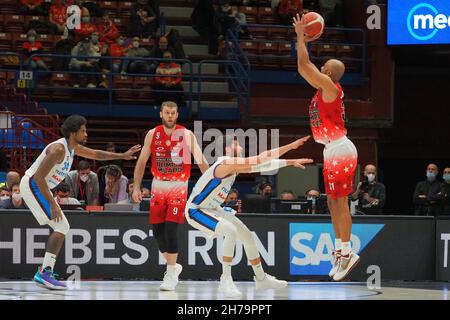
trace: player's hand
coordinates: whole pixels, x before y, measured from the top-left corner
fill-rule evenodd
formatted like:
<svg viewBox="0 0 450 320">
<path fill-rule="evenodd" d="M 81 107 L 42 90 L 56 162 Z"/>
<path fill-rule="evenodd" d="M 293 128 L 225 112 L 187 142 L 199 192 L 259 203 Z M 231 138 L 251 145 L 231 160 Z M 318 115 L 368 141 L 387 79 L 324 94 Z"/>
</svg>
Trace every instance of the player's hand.
<svg viewBox="0 0 450 320">
<path fill-rule="evenodd" d="M 304 35 L 304 30 L 305 26 L 304 15 L 301 15 L 297 13 L 295 17 L 293 17 L 293 25 L 297 36 L 303 37 Z"/>
<path fill-rule="evenodd" d="M 135 203 L 140 203 L 142 200 L 142 193 L 140 189 L 134 189 L 132 195 L 132 201 Z"/>
<path fill-rule="evenodd" d="M 302 158 L 300 159 L 293 159 L 291 165 L 298 168 L 302 169 L 306 169 L 305 168 L 304 164 L 308 164 L 313 163 L 313 160 L 311 159 Z"/>
<path fill-rule="evenodd" d="M 132 147 L 127 151 L 124 153 L 123 154 L 123 159 L 126 160 L 133 160 L 138 158 L 134 155 L 135 153 L 140 151 L 141 149 L 141 144 L 140 146 L 139 144 Z"/>
<path fill-rule="evenodd" d="M 303 145 L 310 137 L 310 135 L 303 137 L 291 143 L 291 149 L 296 149 Z"/>
<path fill-rule="evenodd" d="M 52 220 L 55 220 L 56 224 L 57 223 L 62 220 L 62 214 L 61 209 L 58 204 L 54 201 L 53 200 L 50 206 L 50 209 L 52 217 Z"/>
</svg>

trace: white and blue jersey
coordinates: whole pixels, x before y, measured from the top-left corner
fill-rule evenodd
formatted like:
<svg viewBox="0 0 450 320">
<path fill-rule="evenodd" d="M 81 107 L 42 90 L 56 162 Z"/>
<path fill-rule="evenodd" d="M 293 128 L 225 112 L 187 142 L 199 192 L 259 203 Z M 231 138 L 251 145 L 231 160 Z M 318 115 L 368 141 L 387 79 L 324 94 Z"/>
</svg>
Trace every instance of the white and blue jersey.
<svg viewBox="0 0 450 320">
<path fill-rule="evenodd" d="M 24 176 L 21 181 L 20 188 L 23 199 L 38 221 L 41 225 L 48 224 L 52 218 L 50 208 L 50 204 L 41 193 L 34 179 L 34 176 L 46 155 L 49 147 L 55 144 L 60 144 L 64 146 L 65 150 L 65 154 L 64 159 L 61 163 L 57 164 L 53 167 L 45 178 L 49 190 L 53 189 L 63 181 L 70 170 L 73 162 L 74 151 L 70 150 L 66 138 L 62 138 L 47 145 L 46 147 L 28 170 L 26 171 Z"/>
<path fill-rule="evenodd" d="M 225 214 L 233 214 L 237 213 L 231 208 L 222 206 L 228 195 L 236 178 L 236 173 L 223 178 L 217 178 L 215 175 L 215 170 L 217 166 L 230 157 L 220 157 L 211 167 L 207 169 L 196 183 L 188 200 L 186 206 L 185 214 L 187 222 L 196 228 L 204 231 L 210 233 L 215 231 L 219 217 Z"/>
</svg>

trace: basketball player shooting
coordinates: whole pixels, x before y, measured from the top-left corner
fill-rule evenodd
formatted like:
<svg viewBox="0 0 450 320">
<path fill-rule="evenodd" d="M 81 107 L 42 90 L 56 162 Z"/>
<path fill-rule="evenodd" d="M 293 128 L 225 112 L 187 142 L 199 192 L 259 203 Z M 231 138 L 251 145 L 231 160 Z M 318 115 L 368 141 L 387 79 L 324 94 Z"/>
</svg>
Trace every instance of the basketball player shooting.
<svg viewBox="0 0 450 320">
<path fill-rule="evenodd" d="M 287 282 L 278 279 L 265 273 L 262 267 L 260 257 L 254 237 L 250 230 L 235 216 L 236 211 L 231 208 L 222 206 L 238 174 L 243 173 L 270 172 L 283 167 L 292 166 L 304 169 L 304 164 L 312 163 L 312 159 L 277 159 L 284 154 L 303 145 L 310 138 L 307 136 L 282 147 L 266 151 L 255 157 L 241 158 L 242 148 L 234 137 L 226 148 L 227 156 L 218 158 L 216 162 L 202 175 L 195 185 L 186 205 L 185 217 L 191 226 L 212 236 L 224 236 L 222 266 L 223 270 L 218 290 L 228 297 L 240 297 L 241 293 L 234 284 L 231 272 L 232 259 L 233 259 L 236 241 L 239 240 L 243 243 L 246 254 L 255 274 L 255 290 L 272 289 L 279 289 L 287 286 Z"/>
<path fill-rule="evenodd" d="M 153 229 L 154 235 L 158 243 L 159 250 L 165 258 L 167 269 L 160 290 L 165 291 L 174 291 L 178 282 L 178 278 L 182 270 L 182 266 L 177 263 L 178 251 L 178 242 L 177 235 L 178 225 L 184 223 L 184 212 L 188 191 L 188 181 L 190 176 L 191 158 L 191 153 L 203 174 L 209 166 L 201 151 L 194 134 L 189 130 L 177 123 L 178 115 L 178 109 L 177 104 L 171 101 L 162 102 L 160 113 L 162 124 L 150 130 L 145 137 L 143 149 L 139 155 L 134 174 L 134 181 L 132 199 L 139 204 L 142 200 L 141 185 L 146 165 L 151 155 L 151 172 L 154 178 L 152 182 L 150 208 L 150 223 Z"/>
<path fill-rule="evenodd" d="M 357 164 L 357 151 L 354 145 L 346 136 L 347 132 L 344 126 L 345 112 L 343 100 L 344 93 L 339 82 L 345 71 L 344 63 L 335 59 L 329 59 L 321 68 L 321 72 L 310 60 L 305 43 L 316 39 L 321 35 L 305 36 L 305 16 L 300 17 L 297 13 L 293 24 L 297 37 L 297 48 L 298 72 L 310 85 L 318 90 L 313 98 L 309 108 L 310 122 L 313 135 L 315 141 L 325 145 L 324 152 L 324 162 L 323 173 L 328 205 L 330 212 L 335 234 L 335 249 L 333 253 L 332 268 L 328 275 L 338 282 L 346 278 L 351 270 L 359 263 L 359 256 L 351 250 L 350 240 L 352 222 L 348 202 L 348 195 L 353 192 L 354 175 Z"/>
<path fill-rule="evenodd" d="M 87 141 L 86 119 L 78 115 L 71 115 L 65 120 L 60 129 L 64 137 L 49 144 L 45 148 L 33 164 L 26 172 L 20 183 L 20 189 L 25 202 L 40 225 L 49 225 L 53 230 L 48 240 L 43 263 L 34 276 L 34 281 L 38 286 L 53 290 L 66 290 L 66 285 L 56 279 L 56 275 L 53 271 L 56 260 L 70 226 L 64 214 L 52 195 L 50 190 L 59 185 L 65 178 L 71 167 L 74 155 L 96 160 L 112 160 L 116 159 L 129 160 L 137 158 L 133 155 L 141 149 L 140 145 L 135 145 L 123 154 L 91 149 L 84 146 Z"/>
</svg>

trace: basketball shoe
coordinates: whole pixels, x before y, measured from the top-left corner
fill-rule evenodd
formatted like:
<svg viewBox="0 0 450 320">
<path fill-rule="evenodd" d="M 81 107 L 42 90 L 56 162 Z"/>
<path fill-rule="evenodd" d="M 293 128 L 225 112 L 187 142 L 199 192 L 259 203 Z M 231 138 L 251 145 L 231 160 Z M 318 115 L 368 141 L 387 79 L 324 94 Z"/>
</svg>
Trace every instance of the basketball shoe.
<svg viewBox="0 0 450 320">
<path fill-rule="evenodd" d="M 338 263 L 338 268 L 333 278 L 336 281 L 340 281 L 345 279 L 346 277 L 350 272 L 358 263 L 360 261 L 360 257 L 355 253 L 353 252 L 349 252 L 351 253 L 347 256 L 341 256 Z"/>
<path fill-rule="evenodd" d="M 219 292 L 222 292 L 225 296 L 230 297 L 234 297 L 236 298 L 241 296 L 242 294 L 237 288 L 235 285 L 231 276 L 226 276 L 222 275 L 220 279 L 219 290 Z"/>
<path fill-rule="evenodd" d="M 66 285 L 65 285 L 56 279 L 58 275 L 52 271 L 49 267 L 42 269 L 42 267 L 39 267 L 33 279 L 37 286 L 52 290 L 65 290 L 67 289 Z"/>
<path fill-rule="evenodd" d="M 160 287 L 161 292 L 162 291 L 174 291 L 178 282 L 178 278 L 183 269 L 181 265 L 177 263 L 175 268 L 175 272 L 174 274 L 170 274 L 166 271 L 164 275 L 163 282 Z"/>
<path fill-rule="evenodd" d="M 262 280 L 257 280 L 255 276 L 254 278 L 255 284 L 255 289 L 256 291 L 270 289 L 281 289 L 287 287 L 287 282 L 283 280 L 278 279 L 273 276 L 266 273 L 264 279 Z"/>
<path fill-rule="evenodd" d="M 338 269 L 339 263 L 338 263 L 341 256 L 341 250 L 337 250 L 339 251 L 333 251 L 332 254 L 332 268 L 329 273 L 329 277 L 333 278 L 333 277 L 336 273 Z"/>
</svg>

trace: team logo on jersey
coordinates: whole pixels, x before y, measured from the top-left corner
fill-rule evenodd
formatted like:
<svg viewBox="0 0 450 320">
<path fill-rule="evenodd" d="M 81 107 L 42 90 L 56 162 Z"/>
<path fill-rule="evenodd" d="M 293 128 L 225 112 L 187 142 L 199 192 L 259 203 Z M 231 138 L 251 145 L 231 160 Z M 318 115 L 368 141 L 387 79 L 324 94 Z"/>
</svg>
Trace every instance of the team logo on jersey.
<svg viewBox="0 0 450 320">
<path fill-rule="evenodd" d="M 156 150 L 160 152 L 161 152 L 165 150 L 164 147 L 158 147 Z"/>
<path fill-rule="evenodd" d="M 170 146 L 171 145 L 171 141 L 170 140 L 166 140 L 166 146 Z"/>
</svg>

